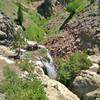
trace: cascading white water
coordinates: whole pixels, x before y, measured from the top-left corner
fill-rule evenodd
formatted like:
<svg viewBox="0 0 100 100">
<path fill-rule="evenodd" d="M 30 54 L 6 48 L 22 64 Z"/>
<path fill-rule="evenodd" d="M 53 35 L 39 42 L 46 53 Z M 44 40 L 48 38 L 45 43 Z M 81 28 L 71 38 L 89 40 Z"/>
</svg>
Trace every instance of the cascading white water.
<svg viewBox="0 0 100 100">
<path fill-rule="evenodd" d="M 44 46 L 42 45 L 38 45 L 38 48 L 42 48 L 46 50 L 47 52 L 47 56 L 49 59 L 49 61 L 45 60 L 41 60 L 35 61 L 32 62 L 38 65 L 43 66 L 46 68 L 48 76 L 54 79 L 56 79 L 57 75 L 57 73 L 55 67 L 53 63 L 53 60 L 50 54 L 48 49 Z"/>
<path fill-rule="evenodd" d="M 47 61 L 48 62 L 42 61 L 43 64 L 46 68 L 48 76 L 54 79 L 56 79 L 57 75 L 56 71 L 55 66 Z"/>
</svg>

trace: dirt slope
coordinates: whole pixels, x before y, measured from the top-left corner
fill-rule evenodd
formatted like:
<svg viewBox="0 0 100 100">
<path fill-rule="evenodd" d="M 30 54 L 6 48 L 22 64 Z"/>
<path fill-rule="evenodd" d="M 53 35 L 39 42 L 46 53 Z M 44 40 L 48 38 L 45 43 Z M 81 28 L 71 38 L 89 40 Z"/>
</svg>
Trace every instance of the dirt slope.
<svg viewBox="0 0 100 100">
<path fill-rule="evenodd" d="M 70 54 L 79 50 L 88 50 L 93 51 L 95 47 L 96 48 L 99 48 L 100 46 L 100 18 L 99 9 L 100 11 L 99 4 L 100 3 L 97 3 L 93 4 L 89 6 L 83 11 L 79 14 L 74 17 L 69 23 L 67 23 L 63 31 L 60 32 L 59 35 L 53 38 L 49 39 L 47 43 L 45 44 L 51 52 L 51 53 L 53 56 L 68 57 Z"/>
</svg>

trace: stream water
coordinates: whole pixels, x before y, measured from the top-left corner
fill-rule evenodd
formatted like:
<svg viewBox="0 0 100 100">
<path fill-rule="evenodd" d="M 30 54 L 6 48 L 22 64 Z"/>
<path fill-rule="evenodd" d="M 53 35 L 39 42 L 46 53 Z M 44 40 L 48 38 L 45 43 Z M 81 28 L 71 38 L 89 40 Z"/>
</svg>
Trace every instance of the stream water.
<svg viewBox="0 0 100 100">
<path fill-rule="evenodd" d="M 38 45 L 38 48 L 42 48 L 46 50 L 47 52 L 47 54 L 46 54 L 49 60 L 43 60 L 41 59 L 35 62 L 34 61 L 32 62 L 38 65 L 43 66 L 46 68 L 46 69 L 48 76 L 54 79 L 56 79 L 57 75 L 56 69 L 54 65 L 53 60 L 50 54 L 48 49 L 44 46 L 42 45 Z"/>
<path fill-rule="evenodd" d="M 53 60 L 50 54 L 48 49 L 44 46 L 42 45 L 38 45 L 38 49 L 44 49 L 46 52 L 45 56 L 46 54 L 47 58 L 47 59 L 42 57 L 40 58 L 39 59 L 38 54 L 35 60 L 32 60 L 32 63 L 36 65 L 41 66 L 41 67 L 46 69 L 46 73 L 50 78 L 55 79 L 56 79 L 57 75 L 56 68 L 55 68 Z M 20 50 L 24 53 L 23 54 L 25 54 L 25 52 L 28 52 L 24 50 Z M 25 58 L 24 55 L 23 58 Z M 34 52 L 34 51 L 33 50 L 33 52 Z M 29 57 L 29 59 L 30 59 L 30 58 Z"/>
</svg>

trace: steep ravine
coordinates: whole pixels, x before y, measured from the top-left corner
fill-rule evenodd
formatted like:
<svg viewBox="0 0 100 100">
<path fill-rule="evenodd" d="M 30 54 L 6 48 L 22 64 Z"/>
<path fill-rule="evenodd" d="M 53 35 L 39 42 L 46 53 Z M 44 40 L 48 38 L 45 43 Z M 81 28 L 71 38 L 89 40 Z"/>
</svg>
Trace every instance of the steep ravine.
<svg viewBox="0 0 100 100">
<path fill-rule="evenodd" d="M 29 74 L 26 70 L 24 71 L 15 63 L 17 62 L 21 62 L 19 61 L 24 60 L 30 61 L 32 62 L 35 68 L 34 70 L 34 74 L 36 74 L 37 78 L 41 81 L 44 87 L 44 89 L 49 100 L 79 100 L 79 98 L 69 90 L 69 89 L 59 82 L 55 80 L 54 80 L 57 76 L 56 70 L 51 56 L 48 49 L 45 46 L 37 44 L 36 42 L 30 41 L 26 41 L 26 45 L 24 45 L 24 47 L 20 49 L 20 54 L 18 57 L 16 50 L 11 48 L 12 42 L 14 42 L 14 37 L 17 32 L 16 31 L 20 29 L 22 27 L 16 26 L 18 25 L 13 25 L 13 24 L 10 18 L 9 21 L 10 22 L 3 17 L 8 17 L 6 16 L 1 14 L 1 18 L 0 21 L 2 22 L 1 24 L 1 26 L 2 30 L 1 29 L 0 32 L 0 65 L 0 79 L 1 83 L 5 78 L 3 75 L 3 71 L 5 66 L 10 66 L 11 70 L 12 68 L 20 78 L 27 78 L 27 74 L 28 76 Z M 1 100 L 5 100 L 5 95 L 7 94 L 0 94 L 0 98 Z M 47 73 L 47 75 L 45 74 L 43 69 L 46 69 Z M 11 33 L 12 31 L 11 32 L 12 27 L 15 31 L 15 32 Z M 11 36 L 12 36 L 12 39 L 8 38 Z M 3 31 L 5 28 L 6 30 L 7 31 Z M 2 24 L 3 22 L 4 26 L 2 26 Z M 8 41 L 10 42 L 7 42 Z"/>
</svg>

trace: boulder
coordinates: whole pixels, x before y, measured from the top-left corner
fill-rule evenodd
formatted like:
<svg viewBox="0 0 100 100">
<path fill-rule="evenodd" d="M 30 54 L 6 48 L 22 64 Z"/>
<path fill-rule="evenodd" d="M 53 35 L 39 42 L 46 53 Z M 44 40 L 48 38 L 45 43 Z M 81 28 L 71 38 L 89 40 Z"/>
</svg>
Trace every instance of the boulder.
<svg viewBox="0 0 100 100">
<path fill-rule="evenodd" d="M 84 96 L 83 100 L 100 100 L 100 89 L 98 89 L 96 90 L 88 93 Z"/>
<path fill-rule="evenodd" d="M 87 70 L 86 71 L 82 71 L 75 79 L 72 84 L 72 89 L 76 95 L 77 94 L 80 98 L 82 98 L 88 93 L 94 91 L 100 87 L 100 75 L 97 74 L 97 73 Z"/>
<path fill-rule="evenodd" d="M 59 82 L 55 80 L 51 79 L 47 76 L 45 75 L 42 69 L 43 68 L 37 67 L 36 66 L 35 73 L 40 80 L 41 80 L 44 87 L 44 89 L 49 100 L 80 100 L 76 95 L 72 93 L 69 89 Z"/>
<path fill-rule="evenodd" d="M 100 60 L 100 55 L 90 55 L 92 56 L 88 56 L 88 60 L 89 59 L 93 62 L 91 63 L 95 63 L 99 64 Z"/>
<path fill-rule="evenodd" d="M 94 63 L 92 65 L 88 70 L 94 72 L 96 72 L 97 73 L 99 66 L 98 64 Z"/>
</svg>

